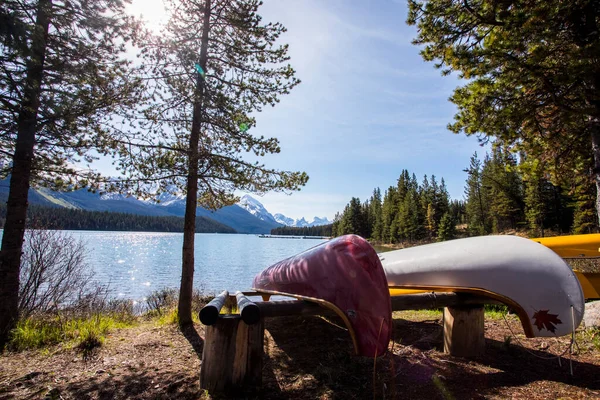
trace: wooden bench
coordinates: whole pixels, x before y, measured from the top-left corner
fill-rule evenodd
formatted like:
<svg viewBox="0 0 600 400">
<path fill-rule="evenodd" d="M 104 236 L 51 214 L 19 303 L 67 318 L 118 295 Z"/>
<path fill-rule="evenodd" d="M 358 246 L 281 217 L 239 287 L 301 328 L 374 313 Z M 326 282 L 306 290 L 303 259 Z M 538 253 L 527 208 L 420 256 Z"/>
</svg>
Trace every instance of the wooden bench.
<svg viewBox="0 0 600 400">
<path fill-rule="evenodd" d="M 264 325 L 264 318 L 300 315 L 335 315 L 332 311 L 311 302 L 295 300 L 253 302 L 247 296 L 262 296 L 253 292 L 237 292 L 233 297 L 224 291 L 200 311 L 200 321 L 207 326 L 200 375 L 200 386 L 211 393 L 221 393 L 230 394 L 250 392 L 260 388 L 262 384 Z M 392 311 L 444 308 L 443 316 L 444 352 L 455 356 L 468 357 L 478 356 L 483 353 L 485 347 L 484 334 L 484 311 L 483 304 L 501 304 L 492 299 L 469 294 L 457 293 L 425 293 L 391 297 Z M 221 310 L 226 303 L 232 304 L 238 311 L 234 314 L 220 314 Z"/>
</svg>

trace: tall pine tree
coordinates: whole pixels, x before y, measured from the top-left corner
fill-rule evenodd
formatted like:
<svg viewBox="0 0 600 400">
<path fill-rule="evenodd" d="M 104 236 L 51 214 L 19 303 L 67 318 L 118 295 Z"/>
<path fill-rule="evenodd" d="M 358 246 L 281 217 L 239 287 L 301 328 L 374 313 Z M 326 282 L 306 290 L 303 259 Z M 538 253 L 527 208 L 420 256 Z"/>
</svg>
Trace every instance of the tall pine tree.
<svg viewBox="0 0 600 400">
<path fill-rule="evenodd" d="M 138 25 L 125 14 L 123 0 L 5 0 L 0 5 L 1 24 L 0 79 L 0 174 L 4 177 L 10 174 L 10 185 L 0 261 L 0 346 L 6 341 L 8 332 L 14 325 L 18 317 L 19 272 L 29 190 L 30 186 L 45 185 L 60 189 L 70 189 L 98 182 L 99 175 L 82 164 L 94 161 L 93 148 L 102 152 L 115 143 L 107 137 L 114 123 L 112 116 L 135 103 L 138 98 L 138 80 L 132 78 L 129 62 L 124 59 L 125 45 L 136 37 Z"/>
<path fill-rule="evenodd" d="M 257 0 L 167 0 L 170 19 L 163 32 L 147 41 L 142 50 L 148 85 L 147 91 L 150 98 L 138 120 L 142 129 L 131 129 L 120 138 L 121 167 L 127 176 L 129 184 L 139 182 L 138 193 L 148 195 L 152 192 L 184 192 L 186 196 L 182 273 L 178 311 L 180 326 L 191 324 L 191 300 L 194 271 L 194 241 L 196 209 L 198 205 L 214 209 L 233 203 L 236 199 L 233 193 L 236 189 L 255 192 L 297 190 L 309 179 L 305 173 L 280 171 L 268 168 L 255 159 L 280 151 L 278 140 L 252 134 L 256 123 L 252 115 L 267 106 L 273 106 L 299 82 L 292 67 L 288 63 L 288 46 L 279 44 L 278 39 L 285 29 L 280 23 L 263 23 L 258 12 L 261 2 Z"/>
</svg>

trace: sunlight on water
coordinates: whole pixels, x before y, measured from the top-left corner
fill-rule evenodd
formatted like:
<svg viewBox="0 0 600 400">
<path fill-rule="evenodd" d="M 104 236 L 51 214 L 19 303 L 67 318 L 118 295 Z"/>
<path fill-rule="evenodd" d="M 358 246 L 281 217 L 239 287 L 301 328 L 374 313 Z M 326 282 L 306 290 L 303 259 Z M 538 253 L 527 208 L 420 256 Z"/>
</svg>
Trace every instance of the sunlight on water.
<svg viewBox="0 0 600 400">
<path fill-rule="evenodd" d="M 166 287 L 179 288 L 181 271 L 182 233 L 115 232 L 69 231 L 76 237 L 83 239 L 89 252 L 88 259 L 90 266 L 94 269 L 96 281 L 101 284 L 108 284 L 112 295 L 141 300 L 152 291 Z M 272 264 L 323 242 L 323 240 L 305 239 L 288 239 L 260 238 L 255 235 L 197 234 L 196 238 L 194 286 L 207 293 L 216 293 L 226 289 L 231 292 L 250 289 L 253 278 L 256 274 Z"/>
</svg>

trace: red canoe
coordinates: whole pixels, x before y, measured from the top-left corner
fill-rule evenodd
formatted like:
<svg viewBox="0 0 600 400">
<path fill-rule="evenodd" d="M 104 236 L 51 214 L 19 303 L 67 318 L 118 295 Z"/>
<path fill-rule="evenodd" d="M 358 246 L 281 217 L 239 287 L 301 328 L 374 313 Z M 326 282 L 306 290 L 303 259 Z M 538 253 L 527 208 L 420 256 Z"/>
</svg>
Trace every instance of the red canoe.
<svg viewBox="0 0 600 400">
<path fill-rule="evenodd" d="M 365 239 L 355 235 L 346 235 L 327 242 L 271 266 L 263 271 L 254 278 L 253 289 L 262 293 L 286 295 L 305 300 L 316 302 L 336 312 L 342 319 L 350 332 L 357 354 L 370 357 L 379 356 L 385 353 L 391 336 L 391 306 L 387 280 L 377 253 Z"/>
</svg>

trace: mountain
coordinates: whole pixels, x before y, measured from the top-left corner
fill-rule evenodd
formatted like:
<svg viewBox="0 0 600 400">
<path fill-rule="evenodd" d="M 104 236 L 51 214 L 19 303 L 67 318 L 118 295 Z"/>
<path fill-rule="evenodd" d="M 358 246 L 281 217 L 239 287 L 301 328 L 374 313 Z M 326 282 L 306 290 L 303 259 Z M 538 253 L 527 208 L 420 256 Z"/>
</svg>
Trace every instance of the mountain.
<svg viewBox="0 0 600 400">
<path fill-rule="evenodd" d="M 273 215 L 276 221 L 281 224 L 287 226 L 294 226 L 295 222 L 295 220 L 284 215 L 279 213 L 277 213 Z"/>
<path fill-rule="evenodd" d="M 237 204 L 238 205 L 257 218 L 263 221 L 270 223 L 280 224 L 280 222 L 276 220 L 274 216 L 270 214 L 260 202 L 249 195 L 244 195 Z"/>
<path fill-rule="evenodd" d="M 171 214 L 133 197 L 119 194 L 101 194 L 83 189 L 70 192 L 61 192 L 53 191 L 47 188 L 41 188 L 37 189 L 29 189 L 29 195 L 28 202 L 35 205 L 66 208 L 93 211 L 104 211 L 125 213 L 152 216 L 170 216 Z M 0 185 L 0 200 L 6 201 L 8 194 L 8 180 L 4 180 Z"/>
<path fill-rule="evenodd" d="M 315 226 L 328 225 L 332 223 L 332 221 L 330 221 L 325 217 L 322 218 L 315 216 L 311 222 L 308 222 L 304 217 L 299 219 L 295 220 L 284 215 L 279 213 L 274 214 L 274 219 L 279 223 L 287 226 L 294 227 L 310 227 Z"/>
<path fill-rule="evenodd" d="M 307 227 L 309 223 L 308 222 L 304 217 L 301 218 L 296 220 L 293 226 L 296 227 Z"/>
<path fill-rule="evenodd" d="M 83 189 L 70 192 L 59 192 L 45 188 L 29 189 L 29 204 L 89 211 L 104 211 L 133 214 L 148 216 L 185 216 L 185 197 L 165 194 L 158 197 L 159 203 L 152 201 L 142 201 L 130 196 L 119 194 L 101 194 Z M 197 208 L 197 217 L 205 217 L 226 225 L 241 233 L 250 233 L 255 234 L 270 233 L 271 229 L 280 226 L 275 220 L 269 221 L 262 221 L 238 205 L 232 205 L 213 212 L 200 207 Z M 0 201 L 5 202 L 8 196 L 9 180 L 5 180 L 0 183 Z"/>
<path fill-rule="evenodd" d="M 103 211 L 152 216 L 185 216 L 185 196 L 167 193 L 161 194 L 151 201 L 143 201 L 131 196 L 122 194 L 93 192 L 86 189 L 81 189 L 70 192 L 59 192 L 45 188 L 29 189 L 29 204 L 89 211 Z M 271 215 L 259 201 L 249 195 L 244 195 L 237 204 L 212 211 L 199 207 L 197 209 L 197 216 L 211 219 L 234 229 L 238 232 L 255 234 L 270 233 L 271 229 L 284 225 L 299 227 L 321 225 L 331 223 L 325 218 L 315 217 L 311 223 L 304 219 L 294 220 L 281 214 Z M 0 201 L 7 201 L 9 180 L 0 181 Z"/>
<path fill-rule="evenodd" d="M 243 208 L 237 205 L 227 206 L 215 211 L 211 211 L 200 207 L 197 208 L 197 216 L 204 216 L 231 227 L 240 233 L 246 233 L 257 234 L 270 233 L 271 229 L 282 225 L 274 221 L 264 221 L 258 218 Z M 184 216 L 185 212 L 185 199 L 171 201 L 167 203 L 159 203 L 155 206 L 161 207 L 172 215 Z"/>
<path fill-rule="evenodd" d="M 277 223 L 278 225 L 282 225 L 296 227 L 310 227 L 314 226 L 327 225 L 333 223 L 326 218 L 327 217 L 321 218 L 315 216 L 311 222 L 308 222 L 304 217 L 297 220 L 287 217 L 281 213 L 277 213 L 272 216 L 259 201 L 249 195 L 244 195 L 237 204 L 256 217 L 263 221 L 271 223 Z"/>
<path fill-rule="evenodd" d="M 328 225 L 333 223 L 333 221 L 329 221 L 327 218 L 327 217 L 320 218 L 316 216 L 312 219 L 314 220 L 310 223 L 309 222 L 309 226 L 315 226 Z"/>
</svg>

